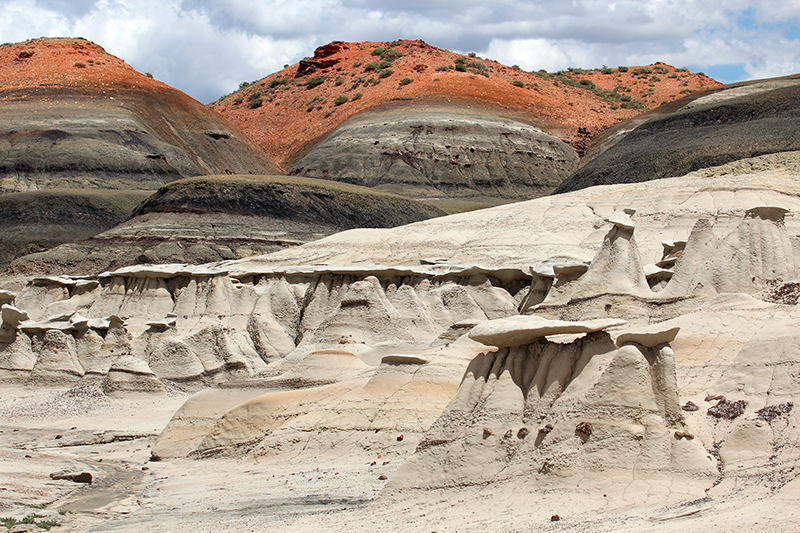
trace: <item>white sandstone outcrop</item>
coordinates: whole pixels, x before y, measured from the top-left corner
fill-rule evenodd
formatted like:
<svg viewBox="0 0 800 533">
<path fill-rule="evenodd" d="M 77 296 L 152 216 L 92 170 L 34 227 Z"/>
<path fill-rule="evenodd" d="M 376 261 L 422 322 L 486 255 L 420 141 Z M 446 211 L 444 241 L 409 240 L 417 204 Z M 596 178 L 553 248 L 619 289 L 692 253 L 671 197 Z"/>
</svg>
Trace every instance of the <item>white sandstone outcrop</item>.
<svg viewBox="0 0 800 533">
<path fill-rule="evenodd" d="M 733 292 L 754 293 L 776 282 L 795 279 L 798 273 L 793 244 L 785 224 L 786 208 L 771 206 L 748 208 L 737 228 L 722 239 L 716 237 L 707 219 L 699 220 L 693 229 L 682 255 L 676 263 L 674 276 L 663 292 L 665 296 Z"/>
<path fill-rule="evenodd" d="M 631 333 L 618 349 L 607 334 L 599 328 L 567 345 L 540 338 L 518 338 L 516 342 L 500 342 L 506 347 L 479 355 L 471 362 L 456 395 L 419 444 L 414 456 L 400 469 L 392 483 L 392 490 L 443 488 L 495 482 L 519 476 L 532 479 L 567 478 L 586 470 L 629 470 L 632 464 L 636 473 L 672 471 L 677 475 L 710 479 L 716 475 L 716 464 L 697 441 L 675 439 L 672 433 L 684 427 L 678 400 L 674 355 L 667 343 L 654 344 L 648 335 L 660 334 L 659 341 L 674 336 L 674 328 L 656 333 Z M 574 324 L 575 330 L 585 329 L 585 324 Z"/>
</svg>

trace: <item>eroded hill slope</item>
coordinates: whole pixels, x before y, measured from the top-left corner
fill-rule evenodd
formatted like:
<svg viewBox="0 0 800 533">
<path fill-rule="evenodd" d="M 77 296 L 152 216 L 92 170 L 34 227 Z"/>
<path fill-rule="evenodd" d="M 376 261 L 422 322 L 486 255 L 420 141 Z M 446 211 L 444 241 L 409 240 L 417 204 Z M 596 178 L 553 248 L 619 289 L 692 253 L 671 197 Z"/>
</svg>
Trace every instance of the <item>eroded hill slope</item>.
<svg viewBox="0 0 800 533">
<path fill-rule="evenodd" d="M 643 67 L 606 68 L 595 70 L 574 69 L 553 74 L 542 71 L 530 73 L 470 54 L 465 56 L 434 47 L 422 41 L 399 40 L 392 42 L 331 43 L 318 48 L 313 56 L 253 83 L 243 83 L 240 89 L 210 105 L 249 134 L 285 172 L 409 191 L 410 196 L 449 196 L 455 189 L 463 196 L 517 199 L 541 195 L 577 168 L 577 161 L 591 137 L 613 124 L 688 93 L 719 85 L 715 80 L 661 63 Z M 550 162 L 537 146 L 540 141 L 552 146 L 558 155 Z"/>
</svg>

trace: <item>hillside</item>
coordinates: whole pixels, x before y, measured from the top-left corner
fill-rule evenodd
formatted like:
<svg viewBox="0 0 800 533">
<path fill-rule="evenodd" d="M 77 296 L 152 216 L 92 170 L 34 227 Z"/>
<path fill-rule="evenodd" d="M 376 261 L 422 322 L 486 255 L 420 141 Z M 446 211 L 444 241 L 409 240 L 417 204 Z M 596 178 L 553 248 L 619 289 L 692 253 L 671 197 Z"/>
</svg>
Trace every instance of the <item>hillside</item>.
<svg viewBox="0 0 800 533">
<path fill-rule="evenodd" d="M 796 151 L 800 149 L 800 140 L 797 136 L 797 122 L 800 115 L 800 75 L 742 82 L 716 88 L 700 95 L 691 95 L 611 128 L 596 138 L 578 170 L 555 189 L 557 194 L 597 185 L 640 182 L 682 175 L 695 171 L 762 155 Z"/>
<path fill-rule="evenodd" d="M 156 189 L 172 180 L 204 174 L 274 174 L 276 166 L 241 131 L 214 112 L 182 92 L 137 71 L 96 44 L 80 38 L 44 38 L 0 46 L 0 194 L 9 196 L 2 201 L 2 211 L 17 214 L 2 221 L 4 239 L 0 240 L 0 267 L 21 254 L 87 237 L 110 228 L 129 217 L 134 206 Z M 137 202 L 118 202 L 118 198 L 137 196 Z M 53 189 L 63 190 L 52 194 L 45 191 Z M 120 195 L 115 191 L 136 191 Z"/>
<path fill-rule="evenodd" d="M 137 197 L 138 205 L 129 203 L 128 210 L 134 215 L 106 231 L 95 228 L 94 232 L 75 233 L 79 238 L 48 250 L 19 257 L 8 266 L 6 274 L 49 275 L 99 273 L 105 270 L 140 264 L 180 263 L 199 264 L 264 254 L 299 245 L 352 228 L 388 228 L 445 215 L 442 210 L 409 199 L 352 185 L 299 177 L 242 175 L 217 175 L 181 179 L 166 185 L 151 196 Z M 59 229 L 53 219 L 64 218 L 59 210 L 55 210 L 47 220 L 35 222 L 45 236 Z M 5 214 L 3 199 L 0 195 L 0 215 Z M 75 229 L 68 225 L 61 233 Z"/>
<path fill-rule="evenodd" d="M 106 53 L 102 47 L 83 39 L 41 38 L 0 47 L 0 173 L 3 192 L 60 187 L 131 189 L 151 189 L 178 178 L 211 173 L 271 173 L 275 168 L 242 132 L 189 96 L 130 67 L 121 59 Z"/>
<path fill-rule="evenodd" d="M 587 139 L 611 125 L 689 93 L 721 85 L 711 78 L 663 64 L 589 70 L 573 69 L 559 73 L 527 72 L 486 59 L 461 55 L 431 46 L 420 40 L 401 40 L 390 42 L 331 43 L 316 49 L 314 56 L 240 88 L 209 105 L 243 130 L 285 171 L 305 155 L 321 137 L 349 119 L 365 111 L 396 103 L 414 106 L 422 102 L 450 104 L 464 110 L 483 111 L 534 126 L 573 146 L 580 155 L 585 150 Z"/>
</svg>

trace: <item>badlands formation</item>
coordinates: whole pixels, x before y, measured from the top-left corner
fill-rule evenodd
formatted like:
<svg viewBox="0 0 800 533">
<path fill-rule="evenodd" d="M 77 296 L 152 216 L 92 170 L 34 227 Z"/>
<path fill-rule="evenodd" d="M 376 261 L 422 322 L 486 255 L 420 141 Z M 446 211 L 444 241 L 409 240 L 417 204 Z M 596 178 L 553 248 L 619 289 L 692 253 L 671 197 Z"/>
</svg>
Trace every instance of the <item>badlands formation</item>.
<svg viewBox="0 0 800 533">
<path fill-rule="evenodd" d="M 569 92 L 564 76 L 547 85 L 506 66 L 460 63 L 455 55 L 411 41 L 320 47 L 313 57 L 214 104 L 233 121 L 264 114 L 271 104 L 276 125 L 299 115 L 315 118 L 318 129 L 250 131 L 255 143 L 305 175 L 329 163 L 344 180 L 387 186 L 364 173 L 347 175 L 362 156 L 402 185 L 430 186 L 408 168 L 439 172 L 429 161 L 458 168 L 457 180 L 508 191 L 525 185 L 529 161 L 545 160 L 549 187 L 578 165 L 593 180 L 562 194 L 443 217 L 407 198 L 307 178 L 224 175 L 189 177 L 163 186 L 125 223 L 85 241 L 22 257 L 0 276 L 0 517 L 58 526 L 63 531 L 578 531 L 793 530 L 798 520 L 798 412 L 792 408 L 800 387 L 797 351 L 800 288 L 800 154 L 759 133 L 791 130 L 793 81 L 732 88 L 670 104 L 602 136 L 579 164 L 579 120 L 606 102 L 579 88 L 576 111 L 555 121 L 559 106 L 534 106 L 544 92 Z M 14 72 L 52 52 L 92 58 L 59 72 L 61 83 L 112 70 L 148 84 L 125 67 L 84 42 L 43 42 L 0 48 Z M 411 83 L 368 82 L 373 90 L 339 105 L 329 101 L 341 77 L 355 91 L 354 63 L 371 56 L 376 44 Z M 264 222 L 280 208 L 277 227 L 292 235 L 355 228 L 265 255 L 239 251 L 235 236 L 266 242 Z M 495 87 L 497 100 L 470 110 L 422 96 L 435 85 L 464 88 L 460 105 Z M 498 164 L 469 126 L 518 128 Z M 689 162 L 669 153 L 676 123 L 703 149 L 708 156 Z M 397 114 L 413 95 L 436 142 L 407 139 L 429 135 Z M 195 225 L 228 249 L 183 251 Z M 66 129 L 55 137 L 95 146 L 102 138 Z M 547 121 L 521 122 L 520 93 Z M 452 60 L 453 68 L 428 73 L 420 57 Z M 109 259 L 131 252 L 116 241 L 145 241 L 130 262 Z M 647 159 L 670 168 L 643 186 Z M 716 143 L 724 128 L 699 119 L 728 118 L 732 142 Z M 164 160 L 134 149 L 138 166 L 166 164 Z M 239 131 L 231 124 L 230 137 L 204 134 L 203 143 L 233 142 Z M 441 151 L 446 137 L 459 140 L 461 153 Z M 620 71 L 605 69 L 591 79 L 623 79 Z M 371 138 L 390 145 L 388 151 L 364 149 Z M 335 143 L 350 144 L 339 159 L 329 157 Z M 623 176 L 626 154 L 630 156 L 635 179 Z M 599 111 L 590 131 L 607 126 Z M 635 81 L 656 86 L 649 73 Z M 615 164 L 622 177 L 606 179 Z M 537 149 L 517 149 L 519 139 Z M 480 182 L 482 172 L 499 179 Z"/>
<path fill-rule="evenodd" d="M 738 163 L 759 172 L 740 172 L 734 164 L 649 183 L 608 185 L 424 221 L 392 229 L 356 229 L 268 255 L 202 265 L 143 265 L 90 276 L 34 278 L 3 293 L 1 354 L 3 468 L 7 481 L 2 513 L 23 516 L 32 509 L 79 531 L 266 530 L 440 531 L 535 530 L 581 531 L 792 530 L 797 519 L 797 378 L 799 244 L 797 152 Z M 92 484 L 52 478 L 85 473 L 92 475 Z"/>
</svg>

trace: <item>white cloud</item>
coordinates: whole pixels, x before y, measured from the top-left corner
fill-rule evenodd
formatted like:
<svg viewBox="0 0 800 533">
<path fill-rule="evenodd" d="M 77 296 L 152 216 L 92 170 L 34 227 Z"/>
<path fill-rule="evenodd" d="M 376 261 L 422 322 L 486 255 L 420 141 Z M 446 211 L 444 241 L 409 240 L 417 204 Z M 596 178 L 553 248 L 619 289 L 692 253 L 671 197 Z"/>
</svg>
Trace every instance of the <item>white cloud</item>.
<svg viewBox="0 0 800 533">
<path fill-rule="evenodd" d="M 527 69 L 557 70 L 566 68 L 644 64 L 659 60 L 679 66 L 692 65 L 740 64 L 749 76 L 788 74 L 800 71 L 800 49 L 792 38 L 797 37 L 800 20 L 800 4 L 794 0 L 726 0 L 615 0 L 612 4 L 605 0 L 509 0 L 490 3 L 482 0 L 300 0 L 106 0 L 3 0 L 0 10 L 0 41 L 18 41 L 37 36 L 81 36 L 91 39 L 140 70 L 150 73 L 206 102 L 234 89 L 240 81 L 257 79 L 313 53 L 315 47 L 331 41 L 389 40 L 399 38 L 421 38 L 436 46 L 462 52 L 473 51 L 508 64 L 518 64 Z"/>
<path fill-rule="evenodd" d="M 68 17 L 53 10 L 40 8 L 34 0 L 15 0 L 0 4 L 0 42 L 17 42 L 33 38 L 56 35 L 69 36 L 70 23 Z"/>
</svg>

